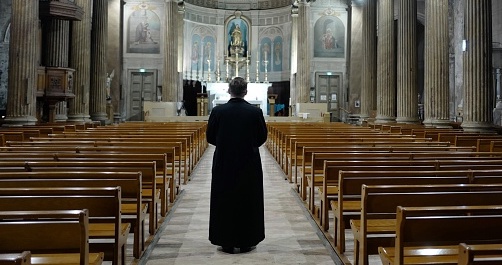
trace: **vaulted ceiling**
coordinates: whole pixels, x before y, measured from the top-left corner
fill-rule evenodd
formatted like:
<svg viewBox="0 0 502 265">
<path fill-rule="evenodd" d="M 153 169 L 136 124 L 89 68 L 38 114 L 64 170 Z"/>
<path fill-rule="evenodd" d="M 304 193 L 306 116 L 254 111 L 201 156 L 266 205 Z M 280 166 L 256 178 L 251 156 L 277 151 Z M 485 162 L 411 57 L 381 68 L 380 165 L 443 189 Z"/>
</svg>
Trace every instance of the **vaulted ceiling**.
<svg viewBox="0 0 502 265">
<path fill-rule="evenodd" d="M 279 8 L 289 6 L 292 4 L 292 0 L 185 0 L 185 2 L 191 4 L 204 7 L 217 9 L 238 10 L 261 10 Z"/>
</svg>

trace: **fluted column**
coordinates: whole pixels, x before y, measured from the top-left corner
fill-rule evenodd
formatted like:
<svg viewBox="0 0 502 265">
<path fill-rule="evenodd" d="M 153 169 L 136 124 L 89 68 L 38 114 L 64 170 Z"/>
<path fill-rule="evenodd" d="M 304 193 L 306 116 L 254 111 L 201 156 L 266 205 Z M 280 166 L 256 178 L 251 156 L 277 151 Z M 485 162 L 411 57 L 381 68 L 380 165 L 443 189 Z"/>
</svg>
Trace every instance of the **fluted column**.
<svg viewBox="0 0 502 265">
<path fill-rule="evenodd" d="M 68 67 L 69 63 L 69 34 L 70 22 L 67 20 L 52 19 L 47 21 L 46 32 L 47 37 L 45 43 L 45 59 L 43 65 L 51 67 Z"/>
<path fill-rule="evenodd" d="M 375 109 L 376 83 L 376 56 L 377 52 L 376 47 L 376 1 L 365 1 L 363 8 L 363 63 L 361 87 L 361 120 L 367 119 L 370 115 L 371 111 Z"/>
<path fill-rule="evenodd" d="M 469 131 L 483 131 L 492 129 L 492 118 L 493 100 L 492 79 L 491 75 L 492 71 L 492 37 L 491 0 L 465 0 L 465 36 L 467 43 L 467 48 L 464 54 L 464 115 L 462 125 L 463 129 Z"/>
<path fill-rule="evenodd" d="M 167 102 L 171 102 L 176 101 L 178 88 L 178 71 L 177 67 L 178 57 L 178 8 L 177 1 L 171 0 L 166 0 L 166 10 L 165 15 L 166 25 L 170 25 L 166 29 L 164 43 L 164 69 L 163 76 L 162 97 L 162 101 Z"/>
<path fill-rule="evenodd" d="M 298 29 L 298 36 L 303 36 L 298 39 L 297 68 L 296 88 L 297 86 L 296 95 L 296 102 L 300 103 L 304 103 L 309 102 L 309 98 L 311 82 L 311 74 L 310 69 L 311 64 L 310 33 L 311 29 L 310 12 L 310 3 L 307 2 L 307 0 L 301 0 L 298 4 L 298 23 L 297 21 Z"/>
<path fill-rule="evenodd" d="M 394 0 L 380 0 L 378 8 L 379 13 L 378 20 L 378 36 L 377 59 L 377 110 L 376 123 L 385 123 L 394 122 L 396 113 L 395 102 L 396 98 L 395 87 L 396 84 L 395 79 L 396 74 L 395 69 L 394 18 Z"/>
<path fill-rule="evenodd" d="M 43 65 L 47 67 L 55 67 L 68 68 L 69 64 L 69 47 L 70 21 L 57 19 L 52 19 L 47 21 L 47 25 L 45 27 L 46 36 L 45 43 L 45 53 Z M 66 101 L 60 101 L 55 104 L 55 117 L 49 118 L 49 122 L 53 118 L 57 121 L 67 121 L 67 106 Z"/>
<path fill-rule="evenodd" d="M 425 1 L 426 7 L 425 43 L 425 72 L 424 103 L 424 125 L 432 127 L 450 127 L 449 114 L 449 38 L 448 15 L 448 0 L 436 0 L 434 1 Z"/>
<path fill-rule="evenodd" d="M 107 51 L 108 29 L 108 0 L 93 1 L 92 25 L 91 38 L 91 66 L 90 89 L 90 97 L 89 102 L 90 116 L 93 121 L 100 121 L 103 125 L 107 119 L 106 104 L 106 87 L 107 71 L 106 67 L 107 63 Z"/>
<path fill-rule="evenodd" d="M 296 108 L 298 89 L 296 85 L 296 81 L 295 74 L 297 73 L 298 55 L 298 6 L 293 4 L 291 11 L 291 23 L 292 27 L 291 46 L 291 56 L 290 60 L 291 68 L 290 66 L 291 71 L 290 82 L 290 97 L 291 107 L 290 109 L 293 113 L 289 113 L 290 116 L 296 115 L 294 112 L 296 111 Z"/>
<path fill-rule="evenodd" d="M 178 14 L 177 18 L 178 22 L 178 48 L 177 52 L 178 60 L 178 76 L 179 84 L 183 84 L 183 69 L 184 47 L 184 21 L 185 9 L 184 2 L 178 2 Z M 183 86 L 178 84 L 177 100 L 175 101 L 179 102 L 183 101 Z M 218 66 L 215 64 L 218 62 L 211 62 L 213 69 L 217 69 Z"/>
<path fill-rule="evenodd" d="M 90 122 L 89 107 L 90 68 L 91 30 L 91 0 L 76 0 L 76 5 L 80 6 L 84 12 L 82 20 L 72 22 L 72 35 L 70 48 L 71 52 L 70 65 L 71 68 L 75 69 L 74 76 L 74 89 L 75 97 L 69 100 L 68 117 L 68 121 L 77 122 L 75 121 L 86 122 Z"/>
<path fill-rule="evenodd" d="M 33 125 L 37 122 L 36 113 L 36 98 L 35 91 L 37 82 L 38 52 L 40 42 L 38 38 L 39 26 L 39 2 L 31 0 L 17 0 L 12 2 L 12 13 L 10 29 L 11 33 L 9 49 L 8 91 L 5 126 L 12 126 Z"/>
<path fill-rule="evenodd" d="M 416 83 L 417 77 L 417 56 L 416 27 L 417 5 L 416 0 L 401 0 L 398 13 L 398 23 L 397 80 L 397 117 L 395 121 L 405 123 L 418 123 L 418 95 Z"/>
</svg>

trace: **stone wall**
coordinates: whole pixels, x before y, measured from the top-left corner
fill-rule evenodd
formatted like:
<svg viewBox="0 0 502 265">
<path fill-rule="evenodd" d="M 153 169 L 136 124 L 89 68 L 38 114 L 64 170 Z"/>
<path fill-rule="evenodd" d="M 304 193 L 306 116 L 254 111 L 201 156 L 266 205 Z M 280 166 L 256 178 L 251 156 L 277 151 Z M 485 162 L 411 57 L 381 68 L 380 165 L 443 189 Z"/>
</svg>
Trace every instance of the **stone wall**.
<svg viewBox="0 0 502 265">
<path fill-rule="evenodd" d="M 9 28 L 11 16 L 11 6 L 12 0 L 2 0 L 0 3 L 0 113 L 4 112 L 6 108 L 7 88 L 8 72 L 9 44 L 9 40 L 10 32 Z"/>
</svg>

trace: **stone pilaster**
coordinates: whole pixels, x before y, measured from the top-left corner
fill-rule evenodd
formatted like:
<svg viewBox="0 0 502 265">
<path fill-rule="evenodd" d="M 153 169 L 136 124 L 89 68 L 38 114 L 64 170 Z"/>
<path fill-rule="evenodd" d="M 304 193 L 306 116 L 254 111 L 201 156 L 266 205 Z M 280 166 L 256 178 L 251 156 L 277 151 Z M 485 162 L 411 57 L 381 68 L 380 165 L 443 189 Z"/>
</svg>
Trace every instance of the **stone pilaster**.
<svg viewBox="0 0 502 265">
<path fill-rule="evenodd" d="M 362 38 L 363 46 L 362 55 L 363 59 L 361 97 L 361 112 L 360 116 L 362 120 L 367 119 L 375 108 L 376 82 L 376 56 L 377 52 L 376 45 L 376 1 L 366 1 L 363 5 L 363 19 L 362 30 L 363 34 Z"/>
<path fill-rule="evenodd" d="M 167 102 L 172 102 L 177 100 L 178 84 L 178 71 L 177 67 L 178 57 L 178 8 L 177 1 L 171 0 L 166 0 L 165 23 L 168 26 L 165 31 L 165 37 L 163 46 L 164 48 L 164 70 L 163 74 L 162 97 L 162 101 Z"/>
<path fill-rule="evenodd" d="M 100 121 L 103 125 L 107 119 L 106 104 L 106 93 L 107 71 L 107 59 L 108 25 L 108 0 L 101 0 L 99 1 L 93 1 L 92 27 L 91 36 L 91 65 L 90 88 L 90 97 L 89 102 L 90 116 L 93 121 Z"/>
<path fill-rule="evenodd" d="M 39 64 L 38 59 L 39 54 L 38 50 L 40 45 L 39 34 L 39 5 L 38 1 L 28 0 L 17 0 L 12 2 L 12 16 L 10 29 L 11 33 L 9 50 L 8 92 L 5 123 L 4 126 L 12 126 L 33 125 L 37 122 L 36 113 L 36 98 L 35 91 L 37 83 L 37 68 Z"/>
<path fill-rule="evenodd" d="M 120 120 L 113 117 L 120 116 L 120 105 L 121 103 L 120 94 L 122 75 L 122 63 L 123 47 L 122 42 L 123 38 L 124 26 L 128 24 L 123 21 L 123 11 L 124 1 L 120 0 L 108 0 L 108 8 L 109 12 L 108 17 L 108 37 L 107 48 L 108 46 L 107 55 L 107 68 L 106 72 L 110 78 L 108 79 L 107 92 L 107 108 L 108 122 L 118 122 Z"/>
<path fill-rule="evenodd" d="M 296 78 L 295 74 L 297 73 L 298 53 L 298 6 L 293 4 L 291 11 L 291 15 L 292 19 L 291 20 L 292 27 L 291 46 L 291 56 L 290 60 L 291 66 L 290 87 L 291 111 L 294 113 L 290 113 L 290 116 L 293 116 L 296 108 L 296 104 L 298 101 L 297 95 L 298 93 L 296 83 Z"/>
<path fill-rule="evenodd" d="M 438 0 L 434 1 L 425 1 L 426 8 L 425 43 L 425 67 L 424 108 L 424 125 L 432 127 L 450 127 L 449 114 L 449 51 L 448 0 Z"/>
<path fill-rule="evenodd" d="M 399 5 L 398 22 L 397 77 L 397 116 L 396 121 L 403 123 L 418 123 L 418 91 L 416 86 L 417 74 L 417 43 L 416 45 L 417 5 L 416 0 L 401 0 Z"/>
<path fill-rule="evenodd" d="M 379 13 L 378 30 L 377 65 L 377 110 L 376 123 L 387 123 L 395 121 L 396 110 L 395 105 L 396 97 L 395 88 L 396 84 L 395 79 L 396 74 L 395 69 L 394 18 L 394 0 L 380 0 L 378 8 Z"/>
<path fill-rule="evenodd" d="M 298 36 L 303 36 L 298 39 L 297 66 L 296 88 L 297 86 L 296 97 L 297 103 L 304 103 L 309 102 L 309 98 L 311 82 L 311 46 L 310 44 L 311 40 L 310 36 L 311 30 L 311 25 L 310 14 L 311 10 L 310 5 L 306 0 L 301 0 L 298 4 L 298 19 L 297 23 L 298 27 Z"/>
<path fill-rule="evenodd" d="M 462 128 L 467 131 L 484 131 L 492 129 L 492 111 L 493 107 L 492 70 L 492 30 L 491 7 L 491 0 L 465 0 L 465 35 L 467 46 L 464 56 L 464 103 Z"/>
<path fill-rule="evenodd" d="M 185 9 L 184 2 L 179 2 L 178 5 L 178 48 L 177 53 L 178 51 L 178 72 L 179 84 L 183 84 L 183 69 L 184 47 L 184 21 Z M 183 101 L 183 86 L 178 84 L 177 100 L 175 100 L 179 102 Z M 218 66 L 214 60 L 211 64 L 212 69 L 216 70 Z M 217 56 L 214 57 L 218 60 Z M 216 75 L 215 78 L 216 80 Z"/>
<path fill-rule="evenodd" d="M 70 65 L 71 68 L 75 69 L 74 76 L 74 88 L 75 98 L 69 100 L 68 117 L 68 121 L 77 122 L 90 122 L 89 107 L 90 71 L 91 59 L 90 61 L 91 38 L 91 24 L 92 20 L 91 15 L 91 0 L 76 0 L 75 4 L 83 8 L 84 14 L 82 20 L 72 22 L 72 35 L 70 48 L 71 52 Z"/>
</svg>

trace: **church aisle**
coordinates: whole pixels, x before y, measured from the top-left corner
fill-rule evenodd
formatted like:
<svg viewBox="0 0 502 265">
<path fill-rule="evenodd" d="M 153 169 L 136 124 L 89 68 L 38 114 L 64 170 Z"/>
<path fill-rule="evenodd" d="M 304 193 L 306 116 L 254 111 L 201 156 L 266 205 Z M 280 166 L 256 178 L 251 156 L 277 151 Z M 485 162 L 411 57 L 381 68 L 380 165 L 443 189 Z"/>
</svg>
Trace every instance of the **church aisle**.
<svg viewBox="0 0 502 265">
<path fill-rule="evenodd" d="M 265 215 L 266 239 L 258 245 L 256 249 L 246 254 L 229 254 L 218 251 L 216 246 L 212 245 L 208 239 L 209 207 L 212 156 L 214 151 L 214 146 L 210 146 L 196 168 L 188 185 L 183 186 L 182 196 L 166 219 L 157 242 L 151 245 L 139 263 L 152 265 L 159 264 L 216 264 L 221 265 L 230 264 L 336 264 L 338 258 L 310 218 L 288 182 L 284 180 L 284 175 L 270 154 L 264 147 L 260 148 L 264 171 Z"/>
</svg>

